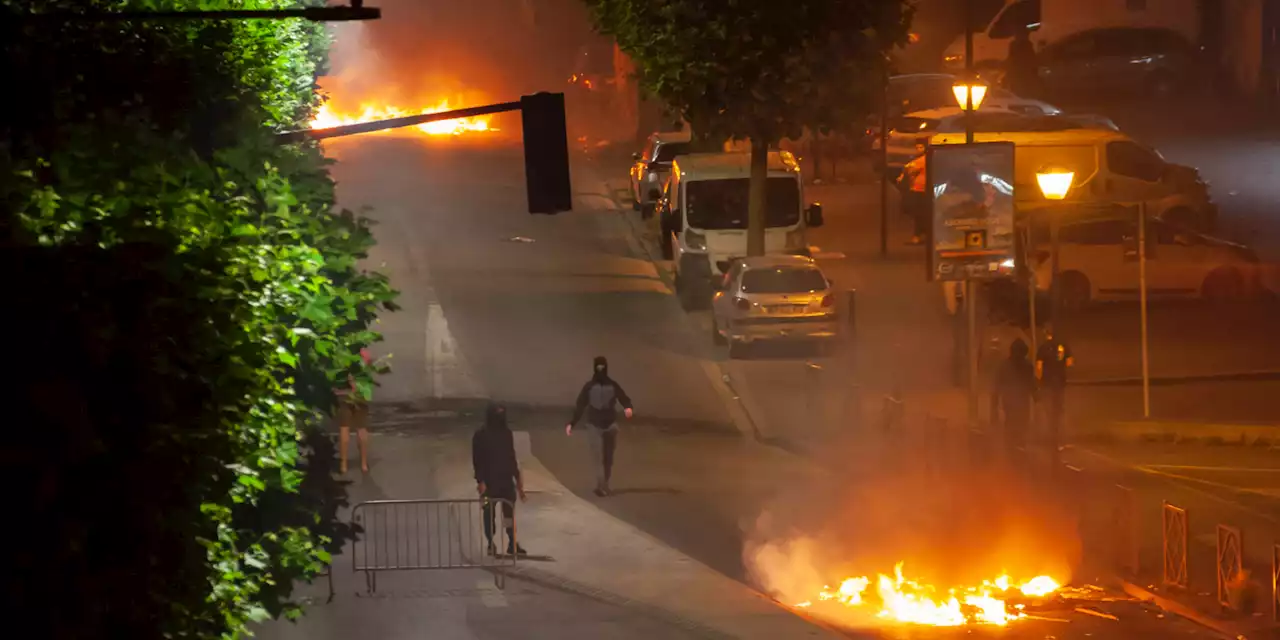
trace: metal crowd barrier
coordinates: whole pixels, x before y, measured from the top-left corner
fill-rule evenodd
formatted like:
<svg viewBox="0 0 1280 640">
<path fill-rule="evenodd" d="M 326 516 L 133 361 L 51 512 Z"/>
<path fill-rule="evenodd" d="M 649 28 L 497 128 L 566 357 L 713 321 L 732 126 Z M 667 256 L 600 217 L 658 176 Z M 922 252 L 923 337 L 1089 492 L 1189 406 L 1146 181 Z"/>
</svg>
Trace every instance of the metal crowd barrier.
<svg viewBox="0 0 1280 640">
<path fill-rule="evenodd" d="M 380 572 L 454 569 L 514 567 L 516 554 L 505 554 L 507 547 L 516 545 L 514 520 L 508 522 L 503 505 L 514 509 L 512 502 L 498 498 L 463 499 L 380 500 L 358 503 L 352 510 L 352 521 L 364 529 L 351 550 L 353 572 L 365 573 L 367 592 L 377 592 L 377 577 Z M 493 543 L 498 554 L 490 554 L 484 526 L 486 516 L 492 517 Z M 502 571 L 494 571 L 495 585 L 504 589 L 505 577 Z M 507 535 L 507 527 L 511 527 L 511 537 Z"/>
<path fill-rule="evenodd" d="M 1162 509 L 1163 534 L 1162 538 L 1163 560 L 1163 581 L 1165 585 L 1182 589 L 1186 589 L 1188 585 L 1187 561 L 1188 531 L 1187 514 L 1185 510 L 1164 502 Z"/>
</svg>

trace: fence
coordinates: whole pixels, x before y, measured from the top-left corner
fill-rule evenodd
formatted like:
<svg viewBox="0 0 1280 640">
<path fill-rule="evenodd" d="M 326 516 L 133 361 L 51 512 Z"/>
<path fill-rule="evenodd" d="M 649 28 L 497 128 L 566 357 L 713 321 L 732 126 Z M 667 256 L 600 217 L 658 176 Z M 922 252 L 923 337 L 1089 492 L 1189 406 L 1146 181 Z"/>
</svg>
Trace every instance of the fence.
<svg viewBox="0 0 1280 640">
<path fill-rule="evenodd" d="M 513 505 L 510 501 L 495 499 L 423 500 L 384 500 L 361 502 L 352 509 L 352 522 L 364 529 L 351 548 L 353 572 L 365 573 L 367 592 L 377 591 L 377 577 L 380 572 L 477 568 L 484 569 L 514 565 L 517 554 L 497 553 L 515 547 L 516 535 L 514 520 L 511 516 Z M 503 589 L 505 581 L 503 571 L 494 571 L 496 585 Z"/>
<path fill-rule="evenodd" d="M 1250 557 L 1246 556 L 1242 529 L 1223 522 L 1193 537 L 1187 509 L 1163 501 L 1156 520 L 1155 505 L 1143 506 L 1132 488 L 1120 482 L 1122 473 L 1110 478 L 1098 469 L 1082 469 L 1061 463 L 1045 444 L 1027 444 L 996 429 L 966 429 L 933 415 L 908 412 L 895 397 L 892 415 L 887 402 L 882 420 L 896 424 L 892 438 L 901 445 L 902 457 L 919 471 L 932 477 L 954 471 L 989 469 L 1000 464 L 1029 485 L 1040 487 L 1074 516 L 1087 556 L 1104 561 L 1117 575 L 1138 576 L 1142 563 L 1141 547 L 1159 555 L 1159 580 L 1166 588 L 1193 596 L 1211 591 L 1208 580 L 1216 581 L 1216 604 L 1224 611 L 1253 614 L 1254 603 L 1265 597 L 1255 592 L 1267 586 L 1249 580 Z M 1270 614 L 1274 622 L 1280 623 L 1280 543 L 1270 547 Z M 1147 517 L 1152 534 L 1160 527 L 1159 549 L 1142 545 L 1139 536 L 1141 518 Z M 1192 543 L 1212 536 L 1216 528 L 1216 550 L 1204 544 L 1190 549 Z M 879 422 L 873 417 L 867 426 L 879 431 Z M 1148 567 L 1157 571 L 1154 554 Z M 1214 575 L 1207 571 L 1212 562 Z"/>
</svg>

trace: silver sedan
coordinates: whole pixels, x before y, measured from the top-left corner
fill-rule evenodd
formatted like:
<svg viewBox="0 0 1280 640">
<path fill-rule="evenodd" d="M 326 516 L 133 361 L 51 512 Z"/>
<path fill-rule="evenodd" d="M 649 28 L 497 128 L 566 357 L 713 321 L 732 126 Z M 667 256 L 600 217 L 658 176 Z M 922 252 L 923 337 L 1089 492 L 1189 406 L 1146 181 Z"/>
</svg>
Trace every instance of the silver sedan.
<svg viewBox="0 0 1280 640">
<path fill-rule="evenodd" d="M 734 260 L 712 301 L 713 339 L 716 344 L 729 344 L 731 357 L 744 346 L 758 341 L 810 341 L 828 344 L 838 339 L 840 334 L 836 301 L 831 282 L 812 258 L 790 255 L 769 255 Z"/>
</svg>

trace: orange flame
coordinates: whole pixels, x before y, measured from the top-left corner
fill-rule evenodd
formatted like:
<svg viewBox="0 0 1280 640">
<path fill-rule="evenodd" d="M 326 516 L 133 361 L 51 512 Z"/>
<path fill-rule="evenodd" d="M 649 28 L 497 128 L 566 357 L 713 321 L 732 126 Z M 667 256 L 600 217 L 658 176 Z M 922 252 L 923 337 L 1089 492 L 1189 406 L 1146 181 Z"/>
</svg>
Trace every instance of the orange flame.
<svg viewBox="0 0 1280 640">
<path fill-rule="evenodd" d="M 1022 605 L 1016 605 L 1011 609 L 1005 602 L 1012 596 L 1019 595 L 1029 598 L 1042 598 L 1058 590 L 1061 585 L 1049 576 L 1040 576 L 1016 585 L 1006 574 L 975 587 L 952 588 L 944 595 L 939 595 L 935 587 L 904 578 L 902 570 L 903 562 L 895 566 L 893 578 L 882 574 L 877 577 L 875 595 L 866 594 L 872 583 L 867 577 L 855 577 L 844 580 L 837 589 L 824 588 L 818 595 L 820 601 L 830 601 L 852 607 L 861 607 L 870 600 L 879 606 L 877 617 L 903 623 L 936 626 L 960 626 L 970 623 L 1003 626 L 1026 615 L 1020 611 Z M 812 602 L 803 602 L 794 606 L 803 607 L 812 606 Z"/>
<path fill-rule="evenodd" d="M 395 107 L 363 103 L 358 111 L 342 113 L 335 112 L 328 103 L 321 106 L 310 123 L 311 129 L 321 129 L 414 115 L 437 113 L 459 108 L 451 105 L 446 98 L 433 106 L 414 111 Z M 498 131 L 490 125 L 491 116 L 477 116 L 423 123 L 407 128 L 431 135 L 461 135 L 465 133 Z"/>
</svg>

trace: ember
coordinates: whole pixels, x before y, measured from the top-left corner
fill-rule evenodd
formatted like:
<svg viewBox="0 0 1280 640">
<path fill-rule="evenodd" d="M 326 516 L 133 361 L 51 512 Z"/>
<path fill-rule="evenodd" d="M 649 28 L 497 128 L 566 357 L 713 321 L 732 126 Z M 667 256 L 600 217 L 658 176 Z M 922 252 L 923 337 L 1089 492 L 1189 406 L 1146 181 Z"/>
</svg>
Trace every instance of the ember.
<svg viewBox="0 0 1280 640">
<path fill-rule="evenodd" d="M 905 578 L 902 571 L 903 563 L 897 563 L 892 577 L 881 574 L 876 578 L 874 593 L 867 594 L 873 581 L 866 577 L 846 578 L 837 589 L 825 588 L 818 594 L 818 601 L 837 603 L 851 607 L 878 606 L 877 617 L 903 623 L 937 626 L 959 626 L 967 624 L 1004 625 L 1023 616 L 1020 605 L 1009 606 L 1007 600 L 1019 598 L 1043 598 L 1058 590 L 1060 585 L 1049 576 L 1038 576 L 1022 583 L 1014 583 L 1009 576 L 1001 576 L 977 586 L 953 588 L 941 593 L 933 586 Z M 795 606 L 810 607 L 812 602 L 804 602 Z"/>
<path fill-rule="evenodd" d="M 311 122 L 311 128 L 319 129 L 415 115 L 435 113 L 461 108 L 453 105 L 446 99 L 431 107 L 414 110 L 368 104 L 362 104 L 358 110 L 347 112 L 337 112 L 328 104 L 322 105 Z M 490 127 L 490 116 L 477 116 L 424 123 L 411 127 L 390 131 L 417 131 L 431 135 L 460 135 L 473 132 L 492 132 L 498 129 Z"/>
</svg>

